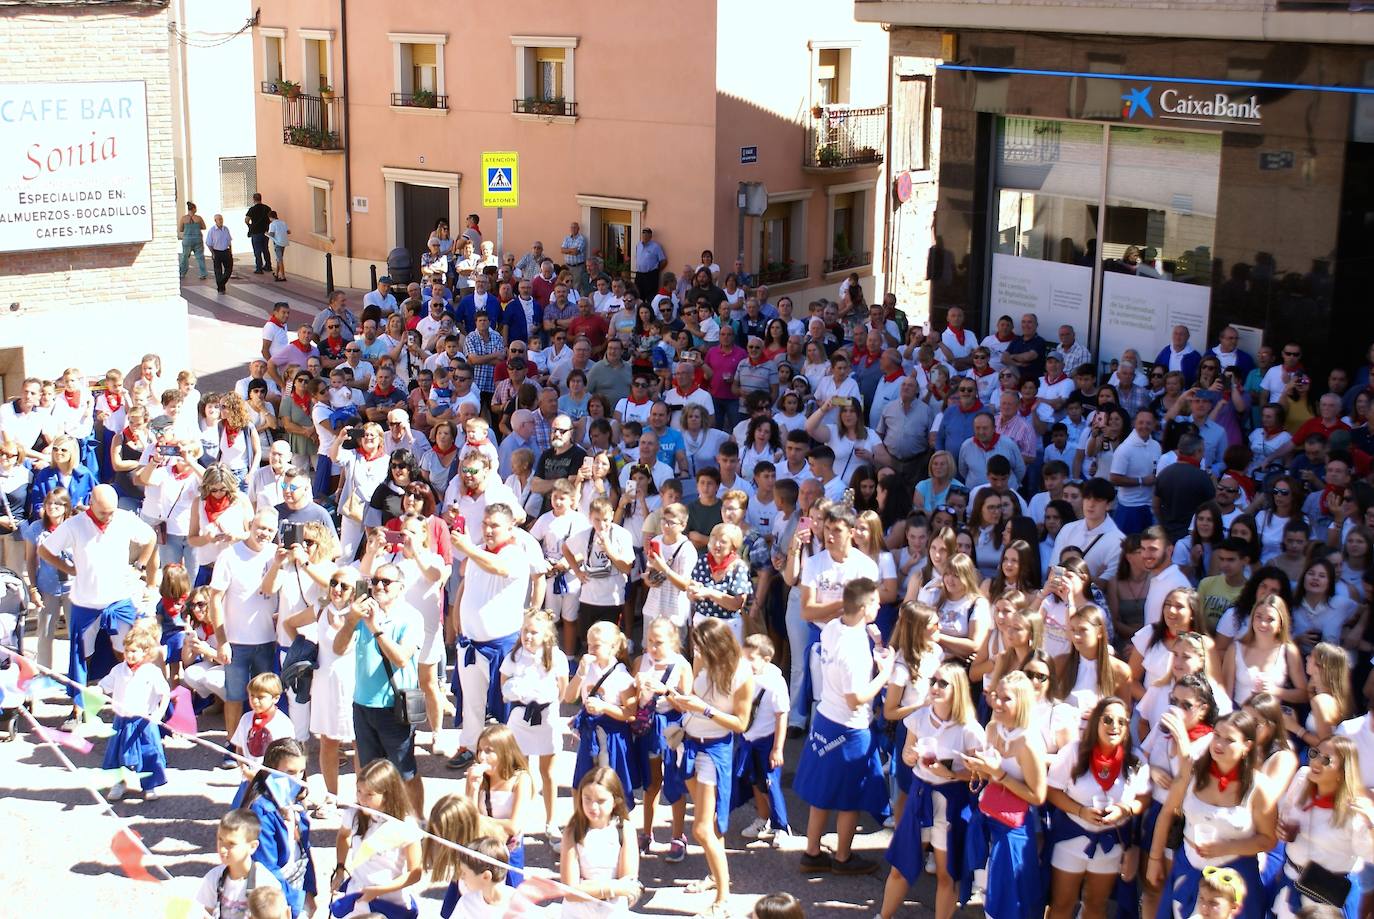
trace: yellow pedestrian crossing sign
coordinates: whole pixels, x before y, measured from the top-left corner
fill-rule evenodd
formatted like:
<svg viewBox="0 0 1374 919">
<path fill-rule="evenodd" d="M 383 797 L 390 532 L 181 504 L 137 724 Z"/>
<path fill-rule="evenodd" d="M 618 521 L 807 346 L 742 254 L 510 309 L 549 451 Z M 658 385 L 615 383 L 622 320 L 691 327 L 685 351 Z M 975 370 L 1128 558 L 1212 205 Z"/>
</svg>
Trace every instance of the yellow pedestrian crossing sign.
<svg viewBox="0 0 1374 919">
<path fill-rule="evenodd" d="M 517 206 L 519 185 L 518 172 L 518 152 L 483 152 L 481 160 L 483 186 L 482 207 L 510 207 Z"/>
</svg>

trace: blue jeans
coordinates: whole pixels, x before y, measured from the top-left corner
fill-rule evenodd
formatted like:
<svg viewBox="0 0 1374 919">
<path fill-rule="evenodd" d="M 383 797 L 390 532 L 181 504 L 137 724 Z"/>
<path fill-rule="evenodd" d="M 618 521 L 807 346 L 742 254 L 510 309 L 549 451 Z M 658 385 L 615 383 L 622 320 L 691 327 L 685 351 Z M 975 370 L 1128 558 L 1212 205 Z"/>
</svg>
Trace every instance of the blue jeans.
<svg viewBox="0 0 1374 919">
<path fill-rule="evenodd" d="M 195 549 L 189 545 L 187 536 L 180 536 L 168 534 L 165 542 L 158 547 L 158 564 L 162 567 L 174 563 L 181 563 L 194 578 L 196 572 Z"/>
<path fill-rule="evenodd" d="M 260 644 L 241 644 L 231 643 L 231 662 L 225 666 L 225 701 L 243 702 L 247 700 L 247 687 L 251 679 L 258 674 L 276 672 L 277 658 L 277 646 L 275 640 Z"/>
<path fill-rule="evenodd" d="M 373 707 L 360 705 L 355 702 L 353 706 L 353 716 L 358 762 L 364 766 L 377 759 L 388 759 L 396 766 L 403 779 L 411 779 L 417 775 L 417 766 L 414 751 L 415 729 L 409 725 L 402 724 L 391 707 Z"/>
<path fill-rule="evenodd" d="M 250 234 L 250 239 L 254 255 L 254 263 L 255 271 L 270 271 L 272 266 L 269 245 L 269 240 L 266 234 Z"/>
</svg>

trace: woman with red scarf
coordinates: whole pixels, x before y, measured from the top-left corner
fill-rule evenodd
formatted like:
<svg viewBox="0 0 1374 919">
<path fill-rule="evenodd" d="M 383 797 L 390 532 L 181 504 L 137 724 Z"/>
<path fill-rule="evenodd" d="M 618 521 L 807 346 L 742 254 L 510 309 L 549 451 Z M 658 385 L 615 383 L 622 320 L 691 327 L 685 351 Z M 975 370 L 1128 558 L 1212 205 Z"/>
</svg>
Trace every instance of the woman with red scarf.
<svg viewBox="0 0 1374 919">
<path fill-rule="evenodd" d="M 125 424 L 123 428 L 111 434 L 108 453 L 108 467 L 112 474 L 111 482 L 119 496 L 119 508 L 137 512 L 144 498 L 144 488 L 135 481 L 135 475 L 140 466 L 144 450 L 153 440 L 148 424 L 149 418 L 146 407 L 131 403 L 124 414 Z"/>
<path fill-rule="evenodd" d="M 1152 799 L 1141 823 L 1139 839 L 1143 841 L 1137 875 L 1140 879 L 1141 917 L 1154 917 L 1158 909 L 1160 890 L 1146 881 L 1145 872 L 1150 840 L 1174 778 L 1179 774 L 1184 760 L 1194 761 L 1206 750 L 1218 716 L 1218 709 L 1211 683 L 1203 673 L 1185 675 L 1172 686 L 1168 698 L 1169 707 L 1151 728 L 1139 748 L 1149 770 Z M 1166 870 L 1171 867 L 1172 852 L 1165 850 Z"/>
<path fill-rule="evenodd" d="M 1118 878 L 1123 875 L 1123 857 L 1132 844 L 1131 825 L 1133 818 L 1146 810 L 1151 774 L 1132 749 L 1129 707 L 1121 698 L 1110 696 L 1099 700 L 1086 720 L 1080 740 L 1060 750 L 1051 763 L 1047 777 L 1050 830 L 1046 844 L 1051 849 L 1051 883 L 1048 919 L 1072 919 L 1081 900 L 1083 919 L 1103 919 Z"/>
<path fill-rule="evenodd" d="M 687 592 L 692 603 L 694 627 L 709 618 L 723 620 L 741 644 L 744 638 L 742 611 L 749 600 L 753 589 L 749 574 L 749 564 L 738 554 L 743 541 L 743 533 L 737 525 L 722 523 L 713 527 L 709 535 L 706 552 L 701 555 L 692 573 L 693 582 Z"/>
<path fill-rule="evenodd" d="M 1257 854 L 1271 850 L 1277 842 L 1276 806 L 1281 790 L 1257 767 L 1257 718 L 1243 708 L 1219 719 L 1206 750 L 1194 761 L 1185 758 L 1168 794 L 1153 833 L 1146 875 L 1149 884 L 1163 887 L 1160 914 L 1190 916 L 1195 912 L 1202 871 L 1208 867 L 1226 867 L 1236 871 L 1251 892 L 1262 890 Z M 1165 853 L 1176 814 L 1184 818 L 1183 842 L 1175 849 L 1171 872 L 1165 873 Z M 1239 919 L 1261 919 L 1267 911 L 1264 896 L 1246 897 Z"/>
<path fill-rule="evenodd" d="M 356 557 L 364 533 L 363 520 L 371 499 L 379 487 L 388 480 L 390 456 L 385 452 L 382 429 L 378 424 L 370 422 L 352 429 L 356 439 L 356 448 L 345 447 L 345 443 L 350 438 L 341 434 L 335 438 L 329 452 L 329 461 L 340 469 L 342 479 L 337 504 L 341 518 L 340 540 L 343 559 L 350 560 Z"/>
<path fill-rule="evenodd" d="M 199 492 L 192 504 L 188 542 L 196 551 L 197 574 L 195 580 L 197 586 L 208 583 L 215 562 L 226 547 L 247 537 L 248 526 L 254 512 L 247 496 L 240 491 L 238 482 L 232 471 L 225 465 L 217 463 L 205 469 L 201 477 Z"/>
<path fill-rule="evenodd" d="M 318 436 L 315 432 L 311 416 L 314 400 L 311 394 L 312 375 L 301 369 L 290 380 L 286 388 L 287 396 L 282 399 L 279 414 L 281 424 L 291 448 L 293 465 L 300 469 L 310 470 L 314 468 L 318 446 Z"/>
<path fill-rule="evenodd" d="M 221 411 L 218 429 L 219 461 L 229 467 L 239 481 L 239 487 L 246 492 L 248 477 L 261 463 L 260 442 L 246 403 L 236 392 L 230 391 L 220 398 Z"/>
</svg>

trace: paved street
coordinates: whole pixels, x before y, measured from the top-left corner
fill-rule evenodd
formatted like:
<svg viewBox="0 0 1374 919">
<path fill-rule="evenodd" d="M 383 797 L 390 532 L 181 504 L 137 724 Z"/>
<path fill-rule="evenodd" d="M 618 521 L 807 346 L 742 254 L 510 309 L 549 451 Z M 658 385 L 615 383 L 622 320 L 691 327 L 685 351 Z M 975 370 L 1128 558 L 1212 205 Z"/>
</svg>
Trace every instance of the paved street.
<svg viewBox="0 0 1374 919">
<path fill-rule="evenodd" d="M 45 915 L 66 915 L 101 903 L 109 916 L 162 917 L 167 896 L 189 894 L 213 863 L 214 824 L 230 802 L 237 782 L 233 773 L 216 769 L 217 755 L 182 740 L 168 743 L 170 783 L 158 801 L 145 805 L 135 800 L 116 804 L 176 880 L 162 885 L 133 883 L 121 875 L 108 845 L 118 825 L 99 810 L 81 782 L 100 779 L 98 772 L 77 778 L 61 767 L 50 750 L 34 746 L 22 732 L 18 742 L 0 744 L 0 822 L 11 840 L 24 840 L 0 864 L 0 880 L 12 902 L 46 903 Z M 257 352 L 259 332 L 270 303 L 285 296 L 293 305 L 292 323 L 312 317 L 323 297 L 318 284 L 294 280 L 287 284 L 256 281 L 251 273 L 230 285 L 228 295 L 216 295 L 212 284 L 192 284 L 183 289 L 192 310 L 192 353 L 202 392 L 222 390 L 243 374 L 248 357 Z M 737 914 L 744 917 L 757 894 L 780 889 L 791 891 L 807 905 L 808 916 L 873 916 L 881 896 L 885 867 L 869 878 L 805 877 L 797 872 L 797 854 L 757 843 L 747 846 L 738 831 L 754 817 L 752 804 L 735 811 L 729 843 Z M 657 854 L 644 860 L 641 877 L 650 891 L 639 909 L 652 915 L 691 915 L 709 904 L 709 894 L 688 895 L 682 886 L 705 874 L 705 862 L 695 845 L 684 863 L 669 865 Z M 434 756 L 421 757 L 428 802 L 461 789 L 459 780 Z M 312 839 L 322 876 L 332 867 L 335 824 L 316 826 Z M 869 823 L 856 842 L 856 851 L 880 858 L 890 833 Z M 531 865 L 554 868 L 556 854 L 541 837 L 529 837 L 527 857 Z M 58 726 L 65 712 L 55 701 L 40 703 L 35 714 L 48 726 Z M 100 740 L 88 756 L 68 751 L 78 766 L 98 769 L 103 747 Z M 910 915 L 926 915 L 932 884 L 920 885 Z M 806 810 L 795 798 L 788 798 L 793 826 L 804 830 Z M 558 759 L 558 780 L 568 783 L 574 759 L 570 751 Z M 210 740 L 223 741 L 222 726 L 214 716 L 201 724 Z M 436 915 L 441 889 L 426 890 L 424 915 Z M 787 785 L 801 752 L 799 740 L 788 747 Z M 659 850 L 665 850 L 667 808 L 660 808 Z M 560 822 L 571 811 L 566 789 L 560 801 Z M 323 791 L 317 775 L 311 782 L 312 791 Z M 344 796 L 351 794 L 351 780 L 345 775 Z M 65 643 L 59 643 L 58 660 L 65 660 Z M 350 301 L 358 309 L 362 291 Z"/>
</svg>

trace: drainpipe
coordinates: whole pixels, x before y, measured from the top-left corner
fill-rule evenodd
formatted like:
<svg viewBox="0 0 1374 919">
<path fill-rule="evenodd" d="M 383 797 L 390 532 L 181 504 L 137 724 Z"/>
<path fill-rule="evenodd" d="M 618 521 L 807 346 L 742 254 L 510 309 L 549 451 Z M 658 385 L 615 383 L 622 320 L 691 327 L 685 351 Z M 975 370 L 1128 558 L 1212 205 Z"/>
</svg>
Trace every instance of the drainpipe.
<svg viewBox="0 0 1374 919">
<path fill-rule="evenodd" d="M 352 199 L 351 192 L 351 165 L 350 94 L 348 71 L 349 56 L 348 49 L 347 0 L 339 0 L 340 20 L 341 84 L 343 110 L 344 164 L 343 188 L 345 199 L 344 217 L 345 221 L 345 256 L 349 261 L 349 286 L 351 286 L 352 237 L 351 214 Z"/>
</svg>

